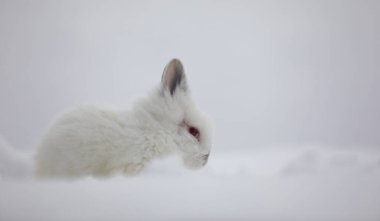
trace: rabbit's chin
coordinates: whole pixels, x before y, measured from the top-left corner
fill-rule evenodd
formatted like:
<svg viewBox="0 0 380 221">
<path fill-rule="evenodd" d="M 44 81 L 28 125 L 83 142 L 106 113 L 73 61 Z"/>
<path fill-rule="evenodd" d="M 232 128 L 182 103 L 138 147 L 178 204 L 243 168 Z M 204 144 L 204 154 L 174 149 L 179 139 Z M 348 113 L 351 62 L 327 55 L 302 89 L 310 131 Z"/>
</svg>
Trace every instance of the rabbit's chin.
<svg viewBox="0 0 380 221">
<path fill-rule="evenodd" d="M 194 170 L 199 169 L 203 167 L 207 164 L 208 160 L 208 153 L 207 155 L 199 154 L 195 154 L 193 155 L 187 155 L 183 157 L 183 161 L 186 168 Z"/>
</svg>

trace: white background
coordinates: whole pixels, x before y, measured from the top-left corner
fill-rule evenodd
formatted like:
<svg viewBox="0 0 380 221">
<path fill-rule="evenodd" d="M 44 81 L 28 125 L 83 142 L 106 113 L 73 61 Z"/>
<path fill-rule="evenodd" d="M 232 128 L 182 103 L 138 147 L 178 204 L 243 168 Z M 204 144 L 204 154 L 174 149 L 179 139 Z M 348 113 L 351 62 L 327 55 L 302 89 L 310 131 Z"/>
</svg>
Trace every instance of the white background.
<svg viewBox="0 0 380 221">
<path fill-rule="evenodd" d="M 53 118 L 64 109 L 83 103 L 104 103 L 127 108 L 135 98 L 144 94 L 159 83 L 164 66 L 174 56 L 183 60 L 194 99 L 200 108 L 214 120 L 215 134 L 212 156 L 206 168 L 197 172 L 187 172 L 175 161 L 156 163 L 141 177 L 130 179 L 121 177 L 102 181 L 91 180 L 51 183 L 3 179 L 0 184 L 0 220 L 100 220 L 177 219 L 316 220 L 380 220 L 380 155 L 379 151 L 380 141 L 380 73 L 380 3 L 376 1 L 243 1 L 120 1 L 56 1 L 0 0 L 0 144 L 9 149 L 33 152 L 40 138 Z M 7 163 L 14 156 L 3 150 L 0 160 Z"/>
</svg>

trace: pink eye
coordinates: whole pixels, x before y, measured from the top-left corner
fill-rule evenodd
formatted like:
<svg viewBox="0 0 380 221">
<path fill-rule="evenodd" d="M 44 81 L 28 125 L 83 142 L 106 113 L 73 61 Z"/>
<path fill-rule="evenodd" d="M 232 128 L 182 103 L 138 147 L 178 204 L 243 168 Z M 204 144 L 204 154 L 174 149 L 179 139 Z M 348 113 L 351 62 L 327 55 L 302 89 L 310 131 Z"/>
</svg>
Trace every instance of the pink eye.
<svg viewBox="0 0 380 221">
<path fill-rule="evenodd" d="M 188 129 L 189 133 L 193 136 L 199 141 L 200 141 L 200 134 L 199 130 L 195 127 L 189 127 Z"/>
</svg>

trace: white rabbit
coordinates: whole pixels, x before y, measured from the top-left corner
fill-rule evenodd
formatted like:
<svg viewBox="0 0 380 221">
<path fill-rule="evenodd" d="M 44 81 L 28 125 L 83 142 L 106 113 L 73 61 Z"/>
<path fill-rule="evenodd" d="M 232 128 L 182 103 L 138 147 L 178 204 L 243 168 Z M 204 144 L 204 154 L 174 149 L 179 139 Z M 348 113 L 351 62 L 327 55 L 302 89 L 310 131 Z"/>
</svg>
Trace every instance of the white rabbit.
<svg viewBox="0 0 380 221">
<path fill-rule="evenodd" d="M 178 59 L 173 59 L 167 65 L 162 76 L 161 84 L 145 98 L 138 101 L 131 110 L 118 110 L 94 106 L 84 106 L 66 112 L 52 126 L 40 144 L 36 157 L 36 177 L 77 177 L 89 175 L 96 176 L 105 176 L 120 172 L 127 174 L 137 174 L 152 158 L 166 155 L 175 152 L 179 153 L 182 157 L 186 167 L 195 169 L 204 166 L 207 162 L 211 146 L 211 127 L 205 118 L 196 108 L 191 98 L 182 64 Z"/>
</svg>

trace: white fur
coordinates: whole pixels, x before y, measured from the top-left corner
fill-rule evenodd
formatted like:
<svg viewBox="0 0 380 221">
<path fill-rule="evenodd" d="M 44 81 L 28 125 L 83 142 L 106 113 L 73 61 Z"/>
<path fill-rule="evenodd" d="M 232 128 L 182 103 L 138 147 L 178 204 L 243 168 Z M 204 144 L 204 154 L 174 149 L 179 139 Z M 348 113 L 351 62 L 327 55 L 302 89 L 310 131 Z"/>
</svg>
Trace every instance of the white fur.
<svg viewBox="0 0 380 221">
<path fill-rule="evenodd" d="M 96 176 L 107 176 L 120 171 L 125 174 L 137 174 L 152 158 L 166 155 L 175 152 L 180 153 L 186 166 L 190 168 L 199 168 L 206 164 L 207 160 L 205 156 L 209 153 L 211 146 L 211 129 L 205 118 L 200 114 L 192 101 L 184 79 L 172 95 L 163 83 L 147 97 L 136 102 L 131 110 L 120 110 L 96 106 L 83 106 L 67 111 L 54 123 L 41 143 L 36 158 L 36 175 L 40 177 L 76 177 L 89 175 Z M 201 133 L 200 142 L 190 134 L 183 122 L 189 125 L 197 127 Z"/>
</svg>

